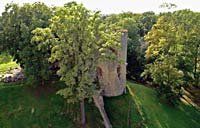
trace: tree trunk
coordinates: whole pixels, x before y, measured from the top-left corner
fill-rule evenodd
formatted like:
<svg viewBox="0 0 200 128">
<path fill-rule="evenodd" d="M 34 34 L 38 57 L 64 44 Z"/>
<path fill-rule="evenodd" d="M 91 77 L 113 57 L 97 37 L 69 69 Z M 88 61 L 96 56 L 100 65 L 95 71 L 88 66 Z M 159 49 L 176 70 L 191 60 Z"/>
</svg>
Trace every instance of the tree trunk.
<svg viewBox="0 0 200 128">
<path fill-rule="evenodd" d="M 85 110 L 84 99 L 81 101 L 80 102 L 80 118 L 81 128 L 85 128 L 86 120 L 85 114 Z"/>
</svg>

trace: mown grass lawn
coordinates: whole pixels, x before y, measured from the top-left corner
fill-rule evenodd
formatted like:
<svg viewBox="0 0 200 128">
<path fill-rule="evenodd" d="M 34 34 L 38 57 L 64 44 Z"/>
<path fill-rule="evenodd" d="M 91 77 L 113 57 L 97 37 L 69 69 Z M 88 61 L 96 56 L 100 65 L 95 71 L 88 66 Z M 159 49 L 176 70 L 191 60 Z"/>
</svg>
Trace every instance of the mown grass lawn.
<svg viewBox="0 0 200 128">
<path fill-rule="evenodd" d="M 143 117 L 146 121 L 145 120 L 146 125 L 150 128 L 200 128 L 200 110 L 199 108 L 195 108 L 189 105 L 186 105 L 182 103 L 176 108 L 170 106 L 158 100 L 156 96 L 155 91 L 150 88 L 137 84 L 135 84 L 131 82 L 127 82 L 128 87 L 132 95 L 135 102 L 138 106 L 138 109 L 143 113 Z"/>
<path fill-rule="evenodd" d="M 78 116 L 79 109 L 77 105 L 67 104 L 64 102 L 63 98 L 55 94 L 57 89 L 63 87 L 63 83 L 59 82 L 56 82 L 48 87 L 32 89 L 28 87 L 21 83 L 12 84 L 8 84 L 0 83 L 0 128 L 79 128 L 78 120 L 79 120 Z M 127 82 L 127 86 L 129 91 L 128 93 L 121 96 L 108 98 L 104 98 L 105 102 L 105 108 L 112 124 L 114 128 L 128 128 L 129 125 L 132 128 L 141 128 L 145 127 L 152 128 L 200 128 L 200 112 L 199 108 L 194 108 L 188 105 L 180 104 L 177 108 L 171 107 L 164 103 L 160 102 L 156 96 L 155 91 L 142 85 L 139 85 L 131 82 Z M 100 114 L 97 109 L 92 102 L 86 104 L 87 128 L 103 128 L 103 122 L 101 118 Z"/>
<path fill-rule="evenodd" d="M 56 92 L 55 88 L 62 87 L 62 83 L 59 82 L 49 86 L 54 86 L 53 91 L 49 91 L 49 87 L 45 90 L 41 91 L 41 89 L 32 89 L 21 84 L 20 83 L 16 84 L 8 84 L 0 83 L 0 128 L 60 128 L 75 128 L 79 127 L 78 120 L 80 119 L 76 117 L 78 117 L 79 109 L 77 105 L 66 104 L 63 99 L 63 98 L 55 94 Z M 113 128 L 127 128 L 128 124 L 128 120 L 130 120 L 131 127 L 136 126 L 141 122 L 141 118 L 133 102 L 132 96 L 128 93 L 122 96 L 109 98 L 105 98 L 105 107 L 112 124 L 113 124 Z M 92 102 L 86 104 L 87 128 L 103 128 L 103 122 L 99 112 Z M 130 119 L 127 118 L 129 113 L 131 114 Z"/>
<path fill-rule="evenodd" d="M 0 87 L 0 128 L 67 128 L 76 128 L 75 124 L 71 121 L 72 119 L 64 114 L 65 110 L 65 105 L 61 97 L 57 96 L 54 92 L 43 92 L 43 94 L 37 94 L 33 88 L 33 90 L 26 87 L 21 84 L 2 84 L 1 82 Z"/>
</svg>

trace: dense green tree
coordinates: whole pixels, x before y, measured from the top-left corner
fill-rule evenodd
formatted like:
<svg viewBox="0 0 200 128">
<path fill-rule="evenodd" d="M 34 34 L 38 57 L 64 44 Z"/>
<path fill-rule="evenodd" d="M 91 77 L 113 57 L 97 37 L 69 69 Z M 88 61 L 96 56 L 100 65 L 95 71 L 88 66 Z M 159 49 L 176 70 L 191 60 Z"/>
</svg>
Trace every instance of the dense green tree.
<svg viewBox="0 0 200 128">
<path fill-rule="evenodd" d="M 0 64 L 11 62 L 12 58 L 8 53 L 4 52 L 3 51 L 0 55 Z"/>
<path fill-rule="evenodd" d="M 178 11 L 173 14 L 173 21 L 176 27 L 177 35 L 177 40 L 179 41 L 180 45 L 179 50 L 180 48 L 179 61 L 179 68 L 183 71 L 185 76 L 184 75 L 185 84 L 188 85 L 195 85 L 196 87 L 199 86 L 199 75 L 200 73 L 198 68 L 199 68 L 200 61 L 199 63 L 200 56 L 198 55 L 200 55 L 199 51 L 200 39 L 198 35 L 200 34 L 199 27 L 200 29 L 200 23 L 199 21 L 200 17 L 200 13 L 196 13 L 189 10 L 180 10 L 182 11 Z"/>
<path fill-rule="evenodd" d="M 189 10 L 179 10 L 181 11 L 176 11 L 172 13 L 162 13 L 157 23 L 147 35 L 145 39 L 148 44 L 148 47 L 146 51 L 146 58 L 149 64 L 146 67 L 145 73 L 150 75 L 154 82 L 162 87 L 163 84 L 170 85 L 172 94 L 178 94 L 180 87 L 175 89 L 172 87 L 177 87 L 179 82 L 179 86 L 183 85 L 187 86 L 189 85 L 193 85 L 197 87 L 199 86 L 199 77 L 200 72 L 199 70 L 200 56 L 199 44 L 200 46 L 199 29 L 199 22 L 200 14 Z M 176 76 L 170 78 L 170 82 L 174 81 L 174 84 L 165 82 L 166 74 L 172 74 L 170 75 L 176 74 Z M 175 68 L 168 73 L 165 73 L 162 64 L 167 64 L 171 68 Z M 161 92 L 168 88 L 162 89 L 160 88 Z M 159 78 L 161 81 L 157 82 Z M 158 73 L 160 75 L 154 75 Z M 167 94 L 164 91 L 163 94 Z M 168 63 L 164 63 L 168 61 Z M 168 68 L 167 66 L 164 67 Z"/>
<path fill-rule="evenodd" d="M 176 32 L 174 27 L 172 23 L 171 25 L 168 17 L 163 16 L 158 19 L 157 23 L 153 26 L 152 30 L 145 36 L 145 41 L 147 42 L 148 46 L 145 56 L 150 62 L 146 67 L 147 68 L 144 73 L 148 74 L 152 78 L 154 83 L 159 85 L 158 88 L 158 94 L 164 96 L 167 100 L 170 103 L 174 105 L 181 95 L 181 89 L 183 73 L 181 70 L 177 69 L 177 55 L 178 51 L 177 49 L 178 45 L 176 41 Z"/>
<path fill-rule="evenodd" d="M 162 97 L 171 105 L 175 105 L 182 95 L 181 84 L 182 86 L 183 80 L 182 82 L 183 73 L 180 69 L 179 71 L 175 66 L 172 65 L 176 65 L 176 61 L 175 57 L 171 56 L 169 58 L 169 56 L 167 57 L 161 61 L 156 60 L 153 64 L 149 64 L 146 66 L 147 68 L 145 71 L 145 73 L 149 74 L 153 80 L 154 84 L 156 84 L 158 85 L 157 92 L 159 98 L 163 98 Z"/>
<path fill-rule="evenodd" d="M 152 26 L 156 23 L 157 19 L 157 17 L 154 12 L 145 12 L 143 13 L 139 16 L 137 20 L 140 30 L 140 36 L 143 37 L 151 30 Z"/>
<path fill-rule="evenodd" d="M 25 74 L 28 82 L 33 85 L 37 85 L 39 81 L 40 82 L 49 78 L 50 73 L 48 61 L 46 56 L 50 55 L 48 49 L 44 50 L 45 51 L 40 52 L 37 47 L 38 44 L 32 43 L 31 44 L 31 39 L 33 35 L 30 32 L 38 27 L 42 27 L 42 28 L 46 27 L 50 24 L 49 23 L 48 19 L 50 19 L 52 15 L 52 11 L 49 7 L 42 3 L 38 2 L 39 3 L 29 4 L 25 4 L 22 6 L 20 6 L 16 4 L 9 4 L 5 7 L 5 11 L 2 14 L 2 23 L 3 29 L 1 34 L 2 38 L 1 44 L 3 51 L 8 51 L 9 54 L 13 56 L 16 61 L 24 68 Z"/>
<path fill-rule="evenodd" d="M 95 93 L 98 87 L 94 82 L 95 79 L 93 75 L 96 71 L 97 63 L 103 59 L 115 59 L 116 57 L 114 53 L 112 53 L 112 49 L 118 48 L 120 45 L 120 34 L 121 32 L 108 25 L 103 23 L 101 18 L 99 12 L 92 12 L 86 9 L 82 4 L 71 3 L 67 4 L 63 7 L 56 8 L 55 14 L 51 20 L 50 27 L 43 29 L 39 28 L 33 31 L 35 35 L 32 41 L 35 42 L 42 42 L 45 44 L 51 42 L 52 47 L 51 56 L 49 60 L 52 62 L 59 62 L 59 69 L 57 73 L 60 77 L 61 80 L 65 82 L 66 86 L 65 88 L 58 91 L 58 93 L 64 97 L 68 103 L 80 102 L 81 118 L 81 124 L 84 125 L 85 121 L 84 100 L 92 97 Z"/>
</svg>

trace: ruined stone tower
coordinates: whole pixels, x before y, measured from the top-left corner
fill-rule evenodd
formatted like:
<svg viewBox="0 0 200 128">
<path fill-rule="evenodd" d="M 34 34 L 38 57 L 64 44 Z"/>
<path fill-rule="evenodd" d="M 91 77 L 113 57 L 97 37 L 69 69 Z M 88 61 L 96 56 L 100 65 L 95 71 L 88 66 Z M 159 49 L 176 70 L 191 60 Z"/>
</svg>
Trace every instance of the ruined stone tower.
<svg viewBox="0 0 200 128">
<path fill-rule="evenodd" d="M 96 74 L 97 77 L 102 91 L 99 93 L 93 96 L 94 102 L 97 107 L 99 110 L 104 121 L 105 128 L 112 128 L 112 126 L 111 124 L 104 108 L 104 105 L 103 96 L 111 97 L 112 96 L 118 96 L 124 93 L 126 86 L 126 69 L 127 45 L 128 33 L 126 30 L 121 36 L 121 48 L 117 49 L 113 49 L 112 52 L 114 52 L 120 60 L 123 60 L 123 63 L 120 63 L 112 61 L 106 61 L 99 63 L 97 67 Z"/>
<path fill-rule="evenodd" d="M 121 63 L 111 61 L 107 61 L 99 63 L 97 69 L 97 78 L 98 76 L 100 86 L 102 90 L 102 95 L 108 97 L 121 95 L 125 91 L 126 83 L 126 70 L 127 44 L 127 40 L 128 32 L 124 32 L 121 36 L 121 48 L 113 50 L 112 50 L 118 57 L 120 59 L 124 61 L 125 62 Z"/>
</svg>

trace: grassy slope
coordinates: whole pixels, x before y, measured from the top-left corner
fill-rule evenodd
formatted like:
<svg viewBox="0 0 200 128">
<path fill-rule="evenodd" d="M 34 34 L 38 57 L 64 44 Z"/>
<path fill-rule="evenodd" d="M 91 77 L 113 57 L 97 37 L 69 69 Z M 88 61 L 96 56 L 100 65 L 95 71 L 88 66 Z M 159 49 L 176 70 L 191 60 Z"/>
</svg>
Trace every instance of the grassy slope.
<svg viewBox="0 0 200 128">
<path fill-rule="evenodd" d="M 180 104 L 178 108 L 174 108 L 169 106 L 166 104 L 159 101 L 155 94 L 155 90 L 154 92 L 152 89 L 136 84 L 134 84 L 130 82 L 128 82 L 128 86 L 129 88 L 133 93 L 133 97 L 135 101 L 136 104 L 138 104 L 139 108 L 142 112 L 144 117 L 147 121 L 146 123 L 148 127 L 153 128 L 200 128 L 200 108 L 196 109 L 190 106 L 182 104 Z"/>
<path fill-rule="evenodd" d="M 25 127 L 34 128 L 47 128 L 50 124 L 54 128 L 74 128 L 78 127 L 78 123 L 74 124 L 72 116 L 76 117 L 77 113 L 79 109 L 75 106 L 70 106 L 64 103 L 63 99 L 59 96 L 55 95 L 55 92 L 46 92 L 39 96 L 35 95 L 35 90 L 31 90 L 31 89 L 19 84 L 6 84 L 0 83 L 0 128 L 27 128 Z M 141 119 L 141 118 L 131 98 L 131 95 L 127 94 L 122 96 L 110 98 L 105 98 L 105 106 L 114 128 L 127 128 L 128 114 L 129 102 L 131 102 L 130 110 L 131 116 L 130 120 L 131 122 L 131 126 L 137 126 Z M 103 122 L 99 113 L 96 107 L 91 102 L 86 105 L 87 128 L 103 128 Z M 69 107 L 73 108 L 72 113 L 67 112 Z M 77 112 L 74 112 L 75 109 Z"/>
<path fill-rule="evenodd" d="M 139 112 L 138 111 L 137 107 L 133 100 L 131 95 L 129 94 L 131 93 L 127 93 L 127 94 L 120 96 L 116 97 L 104 98 L 105 104 L 105 108 L 106 110 L 112 125 L 113 125 L 113 128 L 126 128 L 128 127 L 128 121 L 130 121 L 130 125 L 129 125 L 131 128 L 135 127 L 134 128 L 142 126 L 141 123 L 142 123 L 142 119 Z"/>
<path fill-rule="evenodd" d="M 160 103 L 158 99 L 156 98 L 155 93 L 152 89 L 139 85 L 128 82 L 130 93 L 122 96 L 109 98 L 105 98 L 105 107 L 112 124 L 113 124 L 113 128 L 127 128 L 128 124 L 128 111 L 130 106 L 130 117 L 131 127 L 139 127 L 143 124 L 150 128 L 200 128 L 200 112 L 197 110 L 189 106 L 181 104 L 178 108 L 173 108 L 163 103 Z M 51 125 L 54 128 L 76 128 L 79 124 L 74 124 L 72 120 L 75 119 L 70 115 L 76 115 L 76 113 L 71 113 L 67 112 L 68 105 L 64 103 L 60 96 L 55 95 L 55 92 L 50 92 L 42 93 L 39 97 L 33 93 L 35 91 L 23 86 L 19 84 L 15 85 L 14 84 L 10 85 L 0 83 L 0 128 L 27 128 L 25 127 L 34 128 L 46 128 Z M 86 104 L 87 124 L 88 122 L 87 128 L 103 128 L 102 120 L 98 111 L 92 103 Z M 78 111 L 78 108 L 75 109 Z M 75 106 L 71 106 L 72 108 Z"/>
<path fill-rule="evenodd" d="M 42 94 L 40 97 L 34 96 L 34 93 L 29 93 L 32 91 L 29 89 L 25 88 L 25 87 L 18 84 L 16 85 L 8 86 L 10 85 L 5 85 L 1 83 L 0 86 L 0 128 L 47 128 L 51 126 L 54 128 L 73 128 L 76 126 L 71 122 L 69 117 L 68 117 L 63 114 L 65 106 L 61 98 L 61 97 L 55 95 L 55 93 L 50 93 Z"/>
</svg>

